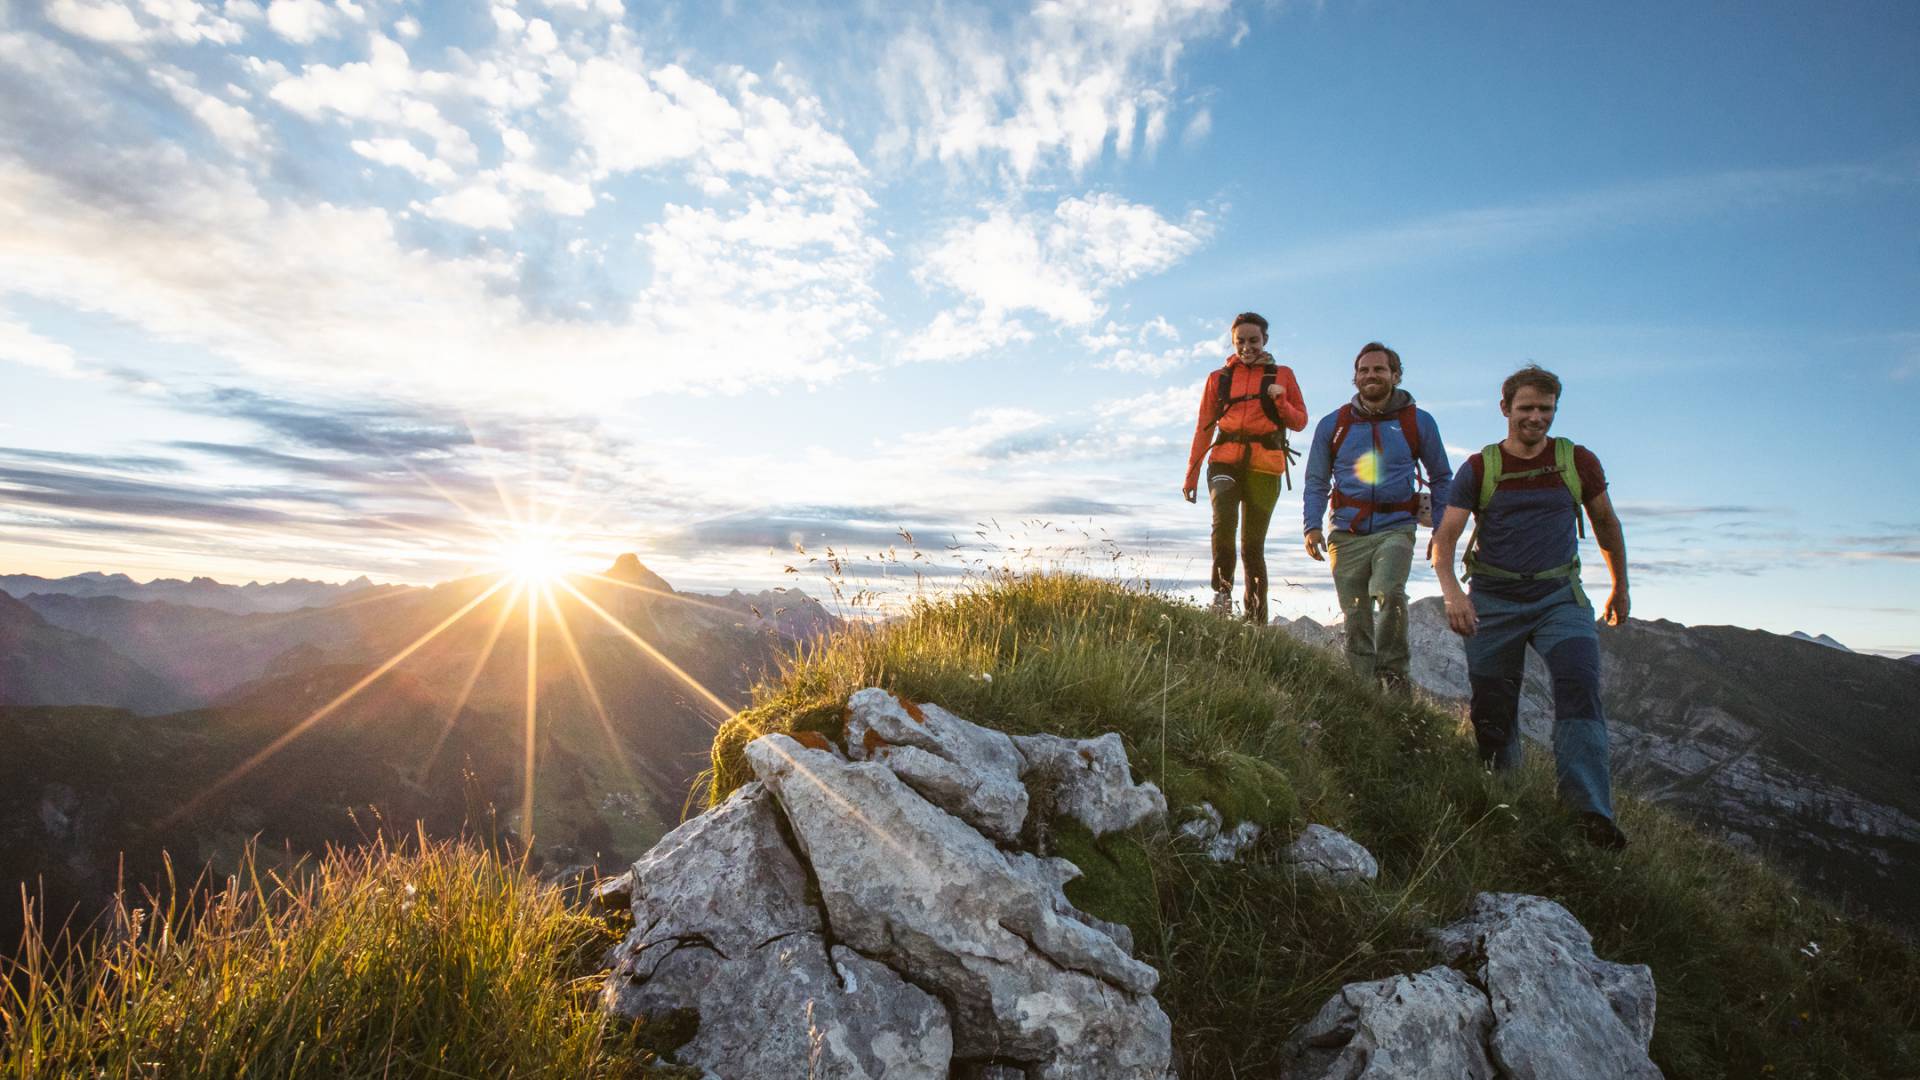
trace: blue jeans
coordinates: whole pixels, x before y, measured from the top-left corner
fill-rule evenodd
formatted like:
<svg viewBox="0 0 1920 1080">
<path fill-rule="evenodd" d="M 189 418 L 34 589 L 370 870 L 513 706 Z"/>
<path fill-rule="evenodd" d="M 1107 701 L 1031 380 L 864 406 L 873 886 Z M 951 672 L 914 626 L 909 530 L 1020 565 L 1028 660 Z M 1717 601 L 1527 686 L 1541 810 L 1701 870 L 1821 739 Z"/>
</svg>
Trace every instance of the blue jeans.
<svg viewBox="0 0 1920 1080">
<path fill-rule="evenodd" d="M 1470 714 L 1482 760 L 1503 771 L 1520 763 L 1522 755 L 1518 710 L 1526 650 L 1529 645 L 1542 657 L 1552 677 L 1554 708 L 1552 739 L 1559 795 L 1572 809 L 1612 817 L 1608 738 L 1600 693 L 1600 657 L 1592 607 L 1569 585 L 1539 600 L 1521 603 L 1474 589 L 1469 595 L 1479 620 L 1476 635 L 1464 639 L 1472 692 Z"/>
</svg>

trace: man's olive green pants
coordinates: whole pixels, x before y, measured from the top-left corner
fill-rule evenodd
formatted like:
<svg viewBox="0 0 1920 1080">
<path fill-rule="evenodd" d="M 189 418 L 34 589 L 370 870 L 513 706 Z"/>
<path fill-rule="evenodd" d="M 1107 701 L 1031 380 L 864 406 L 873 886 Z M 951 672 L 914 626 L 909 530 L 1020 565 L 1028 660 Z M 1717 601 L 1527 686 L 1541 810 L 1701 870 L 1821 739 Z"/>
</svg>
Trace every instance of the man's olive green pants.
<svg viewBox="0 0 1920 1080">
<path fill-rule="evenodd" d="M 1410 571 L 1416 528 L 1412 525 L 1367 535 L 1336 531 L 1329 537 L 1329 553 L 1336 590 L 1344 619 L 1346 656 L 1353 671 L 1364 679 L 1378 679 L 1384 683 L 1405 685 L 1409 660 L 1406 582 Z"/>
</svg>

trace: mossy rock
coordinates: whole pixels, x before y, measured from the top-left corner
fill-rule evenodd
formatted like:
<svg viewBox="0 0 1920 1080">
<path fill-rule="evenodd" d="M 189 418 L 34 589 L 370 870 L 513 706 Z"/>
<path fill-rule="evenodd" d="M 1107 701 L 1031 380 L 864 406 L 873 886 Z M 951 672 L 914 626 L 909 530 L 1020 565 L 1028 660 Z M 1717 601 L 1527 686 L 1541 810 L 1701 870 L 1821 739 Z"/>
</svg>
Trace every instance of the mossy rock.
<svg viewBox="0 0 1920 1080">
<path fill-rule="evenodd" d="M 1137 836 L 1130 832 L 1097 838 L 1080 823 L 1063 819 L 1055 821 L 1050 854 L 1069 860 L 1079 868 L 1082 876 L 1066 884 L 1064 891 L 1069 901 L 1081 910 L 1103 920 L 1123 924 L 1133 932 L 1136 942 L 1158 940 L 1160 917 L 1159 899 L 1150 854 Z"/>
<path fill-rule="evenodd" d="M 764 734 L 783 733 L 801 737 L 809 732 L 837 744 L 843 742 L 845 721 L 845 700 L 838 698 L 816 698 L 797 706 L 785 701 L 746 709 L 729 719 L 716 731 L 711 750 L 711 770 L 707 806 L 717 806 L 741 786 L 754 778 L 744 755 L 746 745 Z"/>
</svg>

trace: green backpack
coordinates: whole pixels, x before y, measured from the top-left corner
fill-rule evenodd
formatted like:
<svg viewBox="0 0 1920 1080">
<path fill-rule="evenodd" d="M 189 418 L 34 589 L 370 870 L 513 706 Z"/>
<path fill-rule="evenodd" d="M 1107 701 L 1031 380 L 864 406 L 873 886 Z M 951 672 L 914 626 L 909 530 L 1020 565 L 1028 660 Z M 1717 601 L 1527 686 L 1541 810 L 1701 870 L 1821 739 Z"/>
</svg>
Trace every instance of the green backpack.
<svg viewBox="0 0 1920 1080">
<path fill-rule="evenodd" d="M 1554 465 L 1509 473 L 1503 472 L 1503 455 L 1499 442 L 1483 447 L 1481 480 L 1474 508 L 1476 522 L 1463 558 L 1467 581 L 1477 575 L 1506 580 L 1533 580 L 1566 577 L 1571 579 L 1577 598 L 1586 604 L 1579 577 L 1580 561 L 1577 551 L 1571 562 L 1558 567 L 1530 573 L 1513 572 L 1481 561 L 1476 557 L 1481 516 L 1501 482 L 1558 473 L 1573 499 L 1578 536 L 1585 539 L 1586 532 L 1582 486 L 1574 460 L 1574 443 L 1571 439 L 1556 437 L 1554 441 Z"/>
</svg>

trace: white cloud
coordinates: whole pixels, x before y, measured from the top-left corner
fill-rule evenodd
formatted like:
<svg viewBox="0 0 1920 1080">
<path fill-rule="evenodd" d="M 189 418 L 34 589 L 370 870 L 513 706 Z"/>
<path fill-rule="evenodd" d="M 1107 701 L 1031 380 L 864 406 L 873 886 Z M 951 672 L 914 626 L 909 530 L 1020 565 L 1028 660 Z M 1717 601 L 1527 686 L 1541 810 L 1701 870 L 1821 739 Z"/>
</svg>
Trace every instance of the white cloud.
<svg viewBox="0 0 1920 1080">
<path fill-rule="evenodd" d="M 191 113 L 228 149 L 241 156 L 254 156 L 267 145 L 266 131 L 254 115 L 244 107 L 232 104 L 206 93 L 193 84 L 191 76 L 182 70 L 168 66 L 158 66 L 152 73 L 153 77 L 180 105 Z"/>
<path fill-rule="evenodd" d="M 272 0 L 266 12 L 267 23 L 275 33 L 296 44 L 310 44 L 322 37 L 330 37 L 336 33 L 339 16 L 336 10 L 319 0 Z"/>
<path fill-rule="evenodd" d="M 1165 387 L 1136 396 L 1103 402 L 1094 410 L 1102 420 L 1110 425 L 1139 429 L 1149 429 L 1190 424 L 1196 413 L 1199 396 L 1192 386 L 1182 385 Z"/>
<path fill-rule="evenodd" d="M 640 170 L 693 157 L 703 145 L 699 117 L 654 87 L 642 72 L 608 59 L 594 58 L 585 63 L 571 88 L 566 107 L 603 174 Z"/>
<path fill-rule="evenodd" d="M 1023 182 L 1044 163 L 1059 157 L 1076 173 L 1100 157 L 1110 134 L 1120 157 L 1130 154 L 1139 114 L 1147 113 L 1146 143 L 1150 153 L 1164 136 L 1176 62 L 1187 41 L 1216 32 L 1223 24 L 1230 0 L 1042 0 L 1027 17 L 1002 31 L 957 15 L 937 15 L 929 26 L 908 31 L 887 47 L 881 80 L 895 129 L 882 139 L 882 146 L 911 148 L 916 158 L 971 165 L 991 156 L 1003 157 L 1012 175 Z"/>
<path fill-rule="evenodd" d="M 902 358 L 910 361 L 963 359 L 1015 344 L 1032 341 L 1035 335 L 1020 323 L 1008 320 L 1001 313 L 987 314 L 963 311 L 944 311 L 937 314 L 929 325 L 915 332 L 901 349 Z"/>
<path fill-rule="evenodd" d="M 1180 225 L 1168 221 L 1149 206 L 1130 203 L 1109 192 L 1061 200 L 1051 215 L 1019 214 L 1004 208 L 992 210 L 984 220 L 952 226 L 924 258 L 916 272 L 923 284 L 944 286 L 958 292 L 992 324 L 1009 313 L 1027 311 L 1074 327 L 1088 324 L 1105 312 L 1105 295 L 1115 287 L 1174 265 L 1199 247 L 1212 230 L 1207 218 L 1196 212 Z"/>
<path fill-rule="evenodd" d="M 77 368 L 77 358 L 73 349 L 65 344 L 40 336 L 23 323 L 9 319 L 4 311 L 0 311 L 0 360 L 16 363 L 61 374 L 73 374 Z"/>
<path fill-rule="evenodd" d="M 271 87 L 270 98 L 310 120 L 331 114 L 396 130 L 421 133 L 434 141 L 437 155 L 454 166 L 471 166 L 479 156 L 469 132 L 449 121 L 422 93 L 448 90 L 450 80 L 441 74 L 415 72 L 404 48 L 392 39 L 376 34 L 369 41 L 369 60 L 337 66 L 307 65 L 299 76 L 281 78 Z"/>
<path fill-rule="evenodd" d="M 470 184 L 456 191 L 436 197 L 419 208 L 428 216 L 476 229 L 509 229 L 513 227 L 515 214 L 514 204 L 509 197 L 493 184 L 484 181 Z"/>
<path fill-rule="evenodd" d="M 235 44 L 243 38 L 244 30 L 232 20 L 217 15 L 196 0 L 141 0 L 137 7 L 117 0 L 52 0 L 45 9 L 48 21 L 71 34 L 105 44 L 128 48 L 163 41 L 189 45 L 203 40 L 221 44 Z"/>
<path fill-rule="evenodd" d="M 733 214 L 707 208 L 669 206 L 662 221 L 641 234 L 654 266 L 654 280 L 638 299 L 641 314 L 663 333 L 696 337 L 748 310 L 763 324 L 777 328 L 783 351 L 790 351 L 810 382 L 853 368 L 851 346 L 870 335 L 882 319 L 871 282 L 878 265 L 891 254 L 870 232 L 867 217 L 874 205 L 863 192 L 848 188 L 829 198 L 780 204 L 751 198 L 746 208 Z"/>
<path fill-rule="evenodd" d="M 109 44 L 131 44 L 146 40 L 148 33 L 125 4 L 110 0 L 91 2 L 84 0 L 53 0 L 46 9 L 46 16 L 53 24 L 74 35 Z"/>
<path fill-rule="evenodd" d="M 356 153 L 370 160 L 406 171 L 421 181 L 443 186 L 454 182 L 455 172 L 444 162 L 430 157 L 403 138 L 377 138 L 368 140 L 353 140 L 349 147 Z"/>
</svg>

